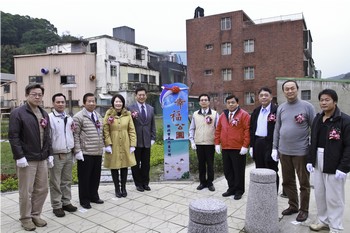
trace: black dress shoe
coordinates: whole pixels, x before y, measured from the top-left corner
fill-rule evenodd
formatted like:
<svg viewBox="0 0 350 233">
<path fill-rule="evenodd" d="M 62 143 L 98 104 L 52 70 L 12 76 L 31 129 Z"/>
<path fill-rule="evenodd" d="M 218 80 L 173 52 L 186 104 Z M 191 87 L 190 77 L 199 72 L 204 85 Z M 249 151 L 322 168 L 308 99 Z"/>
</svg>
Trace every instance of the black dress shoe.
<svg viewBox="0 0 350 233">
<path fill-rule="evenodd" d="M 144 190 L 149 191 L 152 189 L 148 186 L 150 185 L 143 185 Z"/>
<path fill-rule="evenodd" d="M 298 213 L 298 210 L 297 209 L 293 209 L 290 207 L 288 207 L 288 208 L 282 211 L 282 215 L 291 215 L 295 213 Z"/>
<path fill-rule="evenodd" d="M 212 185 L 208 187 L 209 191 L 215 191 L 215 187 Z"/>
<path fill-rule="evenodd" d="M 233 195 L 234 195 L 234 194 L 228 191 L 227 191 L 221 195 L 224 197 L 227 197 Z"/>
<path fill-rule="evenodd" d="M 97 200 L 92 201 L 90 202 L 98 204 L 102 204 L 105 202 L 103 200 L 99 199 Z"/>
<path fill-rule="evenodd" d="M 239 200 L 243 197 L 242 196 L 241 194 L 237 194 L 235 195 L 234 196 L 234 200 Z"/>
<path fill-rule="evenodd" d="M 136 186 L 137 191 L 144 192 L 144 188 L 141 186 Z"/>
<path fill-rule="evenodd" d="M 81 204 L 81 206 L 85 209 L 91 209 L 92 208 L 90 204 Z"/>
<path fill-rule="evenodd" d="M 201 184 L 200 184 L 197 188 L 197 190 L 201 190 L 207 187 L 205 186 L 207 185 Z"/>
<path fill-rule="evenodd" d="M 308 212 L 307 212 L 300 210 L 299 213 L 296 218 L 296 221 L 301 222 L 303 222 L 307 220 L 308 216 Z"/>
</svg>

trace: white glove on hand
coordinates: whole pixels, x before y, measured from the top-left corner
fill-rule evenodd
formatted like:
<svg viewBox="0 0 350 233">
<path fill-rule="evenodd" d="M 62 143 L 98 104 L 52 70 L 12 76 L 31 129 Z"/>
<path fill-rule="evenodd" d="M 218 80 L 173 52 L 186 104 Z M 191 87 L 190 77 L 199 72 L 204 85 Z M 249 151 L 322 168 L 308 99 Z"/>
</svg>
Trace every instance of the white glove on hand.
<svg viewBox="0 0 350 233">
<path fill-rule="evenodd" d="M 197 148 L 196 149 L 196 144 L 195 143 L 191 143 L 191 146 L 192 150 L 196 150 Z"/>
<path fill-rule="evenodd" d="M 155 142 L 155 140 L 151 140 L 151 147 Z"/>
<path fill-rule="evenodd" d="M 314 172 L 314 168 L 312 164 L 311 163 L 307 163 L 306 168 L 309 173 L 313 173 Z"/>
<path fill-rule="evenodd" d="M 82 151 L 79 151 L 79 152 L 75 154 L 75 159 L 78 160 L 84 161 L 84 159 Z"/>
<path fill-rule="evenodd" d="M 221 154 L 221 149 L 220 145 L 215 145 L 215 150 L 217 154 Z"/>
<path fill-rule="evenodd" d="M 109 146 L 105 147 L 105 152 L 108 153 L 112 154 L 112 148 L 109 144 Z"/>
<path fill-rule="evenodd" d="M 271 155 L 272 159 L 276 162 L 278 162 L 279 158 L 278 157 L 278 153 L 277 149 L 272 149 L 272 151 Z"/>
<path fill-rule="evenodd" d="M 134 152 L 135 151 L 135 147 L 130 147 L 130 154 Z"/>
<path fill-rule="evenodd" d="M 54 167 L 54 157 L 51 155 L 50 155 L 47 160 L 48 164 L 48 168 L 50 168 Z"/>
<path fill-rule="evenodd" d="M 28 161 L 27 163 L 26 157 L 23 157 L 23 158 L 16 160 L 16 164 L 17 166 L 22 168 L 25 167 L 29 166 Z"/>
<path fill-rule="evenodd" d="M 244 147 L 242 147 L 239 153 L 241 154 L 239 155 L 246 155 L 248 151 L 248 149 Z"/>
<path fill-rule="evenodd" d="M 336 170 L 335 177 L 335 178 L 339 180 L 343 180 L 344 179 L 345 180 L 347 176 L 347 174 L 339 170 Z"/>
<path fill-rule="evenodd" d="M 250 147 L 249 152 L 251 158 L 253 158 L 253 149 L 254 148 Z"/>
</svg>

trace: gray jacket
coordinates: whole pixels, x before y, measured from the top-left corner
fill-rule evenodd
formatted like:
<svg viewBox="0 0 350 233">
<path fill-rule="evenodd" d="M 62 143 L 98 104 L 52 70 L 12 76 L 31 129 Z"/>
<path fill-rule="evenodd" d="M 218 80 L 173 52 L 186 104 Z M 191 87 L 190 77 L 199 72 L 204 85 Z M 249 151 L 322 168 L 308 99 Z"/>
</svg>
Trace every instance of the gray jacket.
<svg viewBox="0 0 350 233">
<path fill-rule="evenodd" d="M 74 153 L 77 153 L 81 151 L 85 155 L 91 155 L 102 156 L 103 150 L 103 127 L 102 125 L 103 119 L 99 113 L 95 112 L 97 117 L 96 122 L 99 122 L 100 126 L 96 126 L 91 119 L 86 109 L 84 109 L 75 114 L 73 118 L 76 128 L 74 132 Z"/>
</svg>

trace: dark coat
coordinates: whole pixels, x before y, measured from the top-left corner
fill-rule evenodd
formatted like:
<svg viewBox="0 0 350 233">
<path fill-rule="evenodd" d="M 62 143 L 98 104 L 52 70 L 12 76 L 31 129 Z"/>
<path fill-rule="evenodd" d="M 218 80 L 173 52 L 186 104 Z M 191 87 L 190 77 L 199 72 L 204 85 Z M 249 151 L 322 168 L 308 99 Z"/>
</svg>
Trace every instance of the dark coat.
<svg viewBox="0 0 350 233">
<path fill-rule="evenodd" d="M 273 161 L 271 157 L 272 149 L 273 137 L 275 125 L 275 121 L 268 121 L 268 124 L 267 135 L 265 139 L 267 145 L 266 146 L 267 149 L 265 155 L 265 161 Z M 255 143 L 255 134 L 257 127 L 257 123 L 259 114 L 261 110 L 262 106 L 259 106 L 253 110 L 253 113 L 251 114 L 250 129 L 250 146 L 253 147 Z M 278 106 L 272 103 L 271 104 L 270 112 L 269 116 L 272 114 L 276 115 L 277 110 Z"/>
<path fill-rule="evenodd" d="M 327 132 L 326 144 L 324 150 L 324 158 L 323 173 L 335 174 L 336 170 L 339 170 L 347 174 L 350 170 L 350 116 L 346 114 L 341 112 L 339 108 L 337 107 L 332 117 L 328 119 L 329 123 L 327 126 Z M 307 163 L 312 163 L 313 166 L 315 166 L 317 155 L 317 145 L 319 134 L 320 124 L 324 115 L 323 111 L 322 113 L 317 114 L 313 122 L 311 130 L 311 141 L 310 152 L 307 158 Z M 329 132 L 333 129 L 340 129 L 340 140 L 329 139 Z"/>
<path fill-rule="evenodd" d="M 151 140 L 156 140 L 156 132 L 155 121 L 154 108 L 148 104 L 145 104 L 146 108 L 146 120 L 142 120 L 141 114 L 139 109 L 137 103 L 134 104 L 128 107 L 128 110 L 132 113 L 134 125 L 136 130 L 137 138 L 137 147 L 141 147 L 150 148 L 151 146 Z M 137 112 L 136 117 L 133 113 Z"/>
<path fill-rule="evenodd" d="M 39 107 L 39 109 L 45 120 L 46 118 L 47 124 L 44 129 L 43 147 L 41 148 L 40 130 L 39 129 L 40 126 L 36 116 L 35 115 L 28 104 L 26 104 L 13 110 L 10 115 L 9 130 L 9 139 L 11 146 L 13 157 L 16 160 L 26 157 L 27 161 L 41 161 L 47 159 L 50 154 L 52 154 L 50 133 L 50 129 L 49 118 L 48 113 Z"/>
</svg>

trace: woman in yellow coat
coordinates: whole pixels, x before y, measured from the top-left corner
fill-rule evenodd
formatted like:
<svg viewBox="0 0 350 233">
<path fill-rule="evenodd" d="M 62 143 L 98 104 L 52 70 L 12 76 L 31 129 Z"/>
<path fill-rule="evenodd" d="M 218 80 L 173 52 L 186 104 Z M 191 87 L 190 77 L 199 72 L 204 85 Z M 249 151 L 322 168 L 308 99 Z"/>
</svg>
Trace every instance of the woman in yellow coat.
<svg viewBox="0 0 350 233">
<path fill-rule="evenodd" d="M 111 169 L 112 178 L 115 186 L 115 193 L 118 198 L 127 196 L 126 187 L 128 168 L 136 165 L 136 162 L 134 152 L 136 144 L 136 133 L 131 114 L 125 107 L 125 100 L 123 96 L 119 94 L 113 96 L 111 102 L 112 106 L 105 114 L 103 125 L 103 133 L 105 146 L 104 163 L 104 167 Z M 120 171 L 120 180 L 119 177 L 119 169 Z"/>
</svg>

